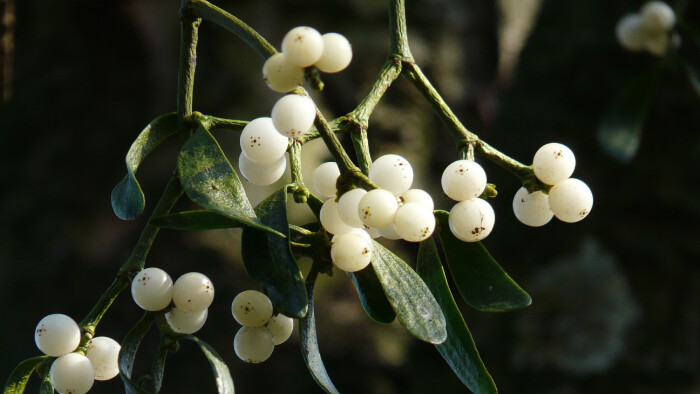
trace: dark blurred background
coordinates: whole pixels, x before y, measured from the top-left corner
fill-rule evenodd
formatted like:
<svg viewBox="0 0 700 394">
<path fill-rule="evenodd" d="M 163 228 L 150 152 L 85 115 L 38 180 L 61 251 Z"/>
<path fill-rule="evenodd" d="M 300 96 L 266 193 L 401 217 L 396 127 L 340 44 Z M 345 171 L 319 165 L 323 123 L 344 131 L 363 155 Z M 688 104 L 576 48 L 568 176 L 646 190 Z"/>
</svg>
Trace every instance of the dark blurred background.
<svg viewBox="0 0 700 394">
<path fill-rule="evenodd" d="M 607 156 L 596 142 L 596 128 L 607 105 L 627 79 L 659 62 L 649 55 L 624 52 L 615 41 L 614 27 L 621 15 L 638 9 L 642 1 L 444 0 L 407 0 L 409 36 L 414 56 L 466 126 L 496 147 L 527 164 L 538 147 L 548 142 L 559 141 L 574 149 L 578 162 L 574 176 L 587 181 L 597 199 L 590 217 L 574 226 L 556 221 L 536 230 L 520 224 L 512 215 L 511 198 L 519 186 L 517 179 L 483 160 L 490 182 L 497 184 L 499 195 L 493 202 L 497 215 L 496 229 L 484 242 L 496 259 L 534 297 L 532 306 L 516 313 L 479 313 L 459 303 L 484 361 L 502 393 L 700 393 L 700 110 L 700 101 L 680 67 L 671 68 L 662 80 L 649 111 L 638 156 L 625 165 Z M 125 175 L 124 156 L 134 138 L 153 117 L 174 110 L 179 33 L 177 0 L 81 1 L 16 1 L 15 20 L 5 20 L 4 48 L 13 47 L 11 62 L 5 62 L 5 81 L 12 91 L 0 109 L 0 316 L 0 378 L 4 381 L 17 363 L 39 353 L 32 341 L 35 324 L 48 313 L 65 313 L 79 321 L 96 302 L 134 246 L 146 219 L 124 222 L 112 215 L 110 190 Z M 331 378 L 342 393 L 457 393 L 466 391 L 432 346 L 414 340 L 396 323 L 386 326 L 372 322 L 363 312 L 351 283 L 341 271 L 331 278 L 321 277 L 316 291 L 320 350 Z M 202 271 L 216 283 L 216 297 L 206 325 L 197 335 L 214 346 L 228 363 L 238 393 L 320 393 L 306 369 L 295 337 L 277 348 L 264 364 L 249 365 L 236 358 L 231 344 L 238 326 L 230 316 L 230 302 L 238 292 L 258 286 L 245 276 L 239 254 L 240 230 L 199 232 L 161 231 L 147 264 L 165 269 L 174 278 L 188 271 Z M 327 89 L 314 97 L 329 118 L 347 113 L 358 103 L 384 61 L 389 50 L 387 6 L 383 1 L 235 1 L 221 0 L 215 3 L 249 23 L 275 46 L 292 26 L 312 25 L 322 32 L 337 31 L 347 36 L 355 49 L 352 66 L 341 74 L 324 76 Z M 394 84 L 371 118 L 369 134 L 373 154 L 400 153 L 409 159 L 417 172 L 416 186 L 431 191 L 439 208 L 450 209 L 450 202 L 439 197 L 439 174 L 457 155 L 447 131 L 413 87 L 402 78 Z M 211 23 L 203 23 L 200 34 L 194 108 L 203 113 L 246 120 L 267 115 L 279 95 L 267 89 L 259 76 L 263 60 L 240 41 Z M 179 353 L 169 355 L 163 391 L 167 393 L 213 392 L 215 386 L 205 359 L 191 344 L 183 344 Z M 146 217 L 172 171 L 177 147 L 174 139 L 155 152 L 137 172 L 147 198 Z M 141 314 L 127 293 L 117 299 L 96 332 L 121 340 Z M 331 158 L 320 143 L 305 146 L 307 180 L 317 162 Z M 227 130 L 216 135 L 233 163 L 237 163 L 238 134 Z M 684 35 L 680 53 L 700 66 L 699 43 Z M 142 347 L 139 369 L 147 369 L 157 343 L 153 332 Z M 682 18 L 699 27 L 700 3 L 688 1 Z M 97 394 L 123 391 L 119 378 L 92 387 Z M 412 263 L 415 246 L 386 243 Z M 256 203 L 273 189 L 249 188 L 249 195 Z M 308 212 L 296 212 L 291 220 L 303 221 Z M 38 390 L 34 379 L 29 392 Z"/>
</svg>

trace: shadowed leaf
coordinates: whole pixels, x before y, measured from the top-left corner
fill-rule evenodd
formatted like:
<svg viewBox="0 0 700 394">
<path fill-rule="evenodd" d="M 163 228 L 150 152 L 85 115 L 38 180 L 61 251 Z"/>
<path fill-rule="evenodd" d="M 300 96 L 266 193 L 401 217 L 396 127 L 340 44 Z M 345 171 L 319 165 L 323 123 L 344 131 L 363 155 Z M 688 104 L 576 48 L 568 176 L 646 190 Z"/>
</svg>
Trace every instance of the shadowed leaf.
<svg viewBox="0 0 700 394">
<path fill-rule="evenodd" d="M 472 337 L 451 293 L 434 240 L 432 237 L 420 244 L 418 255 L 416 271 L 425 282 L 437 300 L 445 316 L 447 324 L 447 338 L 444 343 L 435 347 L 462 382 L 473 392 L 478 394 L 485 393 L 497 393 L 497 389 L 493 380 L 486 369 L 479 355 Z"/>
<path fill-rule="evenodd" d="M 157 118 L 150 123 L 145 127 L 131 146 L 126 156 L 127 175 L 114 188 L 111 195 L 111 201 L 113 209 L 117 217 L 124 220 L 129 220 L 134 219 L 140 215 L 144 208 L 145 204 L 145 197 L 137 180 L 135 174 L 142 161 L 161 143 L 177 131 L 177 119 L 175 113 L 168 113 Z"/>
<path fill-rule="evenodd" d="M 531 303 L 531 297 L 515 282 L 508 275 L 492 257 L 481 242 L 464 242 L 456 238 L 451 232 L 448 225 L 449 213 L 444 211 L 435 211 L 435 215 L 438 222 L 437 231 L 444 250 L 451 275 L 463 299 L 471 306 L 480 311 L 508 311 L 528 307 Z"/>
<path fill-rule="evenodd" d="M 397 317 L 391 305 L 387 299 L 381 284 L 372 267 L 367 267 L 359 271 L 348 274 L 357 291 L 363 308 L 370 318 L 380 323 L 391 323 Z"/>
<path fill-rule="evenodd" d="M 229 370 L 226 364 L 218 353 L 210 345 L 194 336 L 188 335 L 182 338 L 192 341 L 196 343 L 207 359 L 213 371 L 217 388 L 219 394 L 234 394 L 234 384 Z"/>
<path fill-rule="evenodd" d="M 53 394 L 54 392 L 54 388 L 51 381 L 50 376 L 50 374 L 46 374 L 41 384 L 39 394 Z"/>
<path fill-rule="evenodd" d="M 205 230 L 216 229 L 237 228 L 242 227 L 243 224 L 235 220 L 211 211 L 203 210 L 178 212 L 154 218 L 150 220 L 150 224 L 163 228 L 182 230 Z"/>
<path fill-rule="evenodd" d="M 12 371 L 5 385 L 3 393 L 6 394 L 18 394 L 23 393 L 27 383 L 32 374 L 39 365 L 46 360 L 51 358 L 48 356 L 40 356 L 24 360 Z"/>
<path fill-rule="evenodd" d="M 149 330 L 153 322 L 153 314 L 146 312 L 142 318 L 129 332 L 124 339 L 121 345 L 121 349 L 119 355 L 119 362 L 120 376 L 124 383 L 126 394 L 137 393 L 146 393 L 146 391 L 140 388 L 137 384 L 132 381 L 131 376 L 136 355 L 141 342 Z"/>
</svg>

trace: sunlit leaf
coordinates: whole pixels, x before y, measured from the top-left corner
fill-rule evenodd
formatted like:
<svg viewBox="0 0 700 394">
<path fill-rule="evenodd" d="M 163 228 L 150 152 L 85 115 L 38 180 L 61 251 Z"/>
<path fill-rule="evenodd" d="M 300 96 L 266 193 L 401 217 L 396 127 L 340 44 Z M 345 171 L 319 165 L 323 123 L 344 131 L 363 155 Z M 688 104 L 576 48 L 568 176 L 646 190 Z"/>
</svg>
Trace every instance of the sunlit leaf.
<svg viewBox="0 0 700 394">
<path fill-rule="evenodd" d="M 51 381 L 50 376 L 50 374 L 46 374 L 41 384 L 39 394 L 53 394 L 54 392 L 54 388 Z"/>
<path fill-rule="evenodd" d="M 141 342 L 149 330 L 153 322 L 153 314 L 146 312 L 142 318 L 129 332 L 124 339 L 121 345 L 121 349 L 119 355 L 119 363 L 120 375 L 124 383 L 126 394 L 136 393 L 147 393 L 131 380 L 131 375 L 136 355 Z"/>
<path fill-rule="evenodd" d="M 417 261 L 416 271 L 425 282 L 438 302 L 445 316 L 447 324 L 447 338 L 444 343 L 435 347 L 462 382 L 473 392 L 478 394 L 485 393 L 497 393 L 497 389 L 493 380 L 486 369 L 479 355 L 472 337 L 451 293 L 434 240 L 430 238 L 420 244 Z"/>
<path fill-rule="evenodd" d="M 347 273 L 356 289 L 363 308 L 369 317 L 374 320 L 381 323 L 391 323 L 397 317 L 391 305 L 387 299 L 381 284 L 377 276 L 372 267 L 367 267 L 359 271 L 352 273 Z"/>
<path fill-rule="evenodd" d="M 50 358 L 49 356 L 38 356 L 40 357 L 35 357 L 22 361 L 11 373 L 7 381 L 6 381 L 3 393 L 6 394 L 18 394 L 23 393 L 27 383 L 32 374 L 39 365 Z"/>
<path fill-rule="evenodd" d="M 217 388 L 219 394 L 234 394 L 234 387 L 230 372 L 227 365 L 218 353 L 210 345 L 194 336 L 188 335 L 182 338 L 195 342 L 208 360 L 214 374 Z"/>
<path fill-rule="evenodd" d="M 442 343 L 446 338 L 445 319 L 436 300 L 422 279 L 401 259 L 378 243 L 374 241 L 374 250 L 371 264 L 384 290 L 386 297 L 394 310 L 399 321 L 412 335 L 424 341 L 435 344 Z"/>
<path fill-rule="evenodd" d="M 242 235 L 242 257 L 246 271 L 251 278 L 262 283 L 265 287 L 274 306 L 286 316 L 300 318 L 306 314 L 307 306 L 307 296 L 302 276 L 292 253 L 288 238 L 289 228 L 286 211 L 287 187 L 283 187 L 258 205 L 256 211 L 260 219 L 261 223 L 285 235 L 285 239 L 271 234 L 259 231 L 254 228 L 245 228 Z"/>
<path fill-rule="evenodd" d="M 126 156 L 126 160 L 127 174 L 120 183 L 116 185 L 112 192 L 111 197 L 112 206 L 115 213 L 120 219 L 127 220 L 133 219 L 139 216 L 143 210 L 145 205 L 145 200 L 143 192 L 135 176 L 137 169 L 145 158 L 150 153 L 161 143 L 177 131 L 177 118 L 175 113 L 168 113 L 157 118 L 150 123 L 145 127 L 131 146 Z"/>
<path fill-rule="evenodd" d="M 150 220 L 150 224 L 163 228 L 182 230 L 200 230 L 221 229 L 242 227 L 243 223 L 211 211 L 203 210 L 197 210 L 195 211 L 187 211 L 174 213 L 154 218 Z"/>
<path fill-rule="evenodd" d="M 306 289 L 308 296 L 308 310 L 305 317 L 299 320 L 299 326 L 302 355 L 312 376 L 317 383 L 326 393 L 333 394 L 339 393 L 333 384 L 329 377 L 322 361 L 318 346 L 316 327 L 315 322 L 314 299 L 314 289 L 317 276 L 317 272 L 312 271 L 306 281 Z"/>
<path fill-rule="evenodd" d="M 258 220 L 239 179 L 230 163 L 225 156 L 218 143 L 204 127 L 200 127 L 197 131 L 182 147 L 178 157 L 177 169 L 184 191 L 191 200 L 205 209 L 218 213 L 248 226 L 273 233 L 280 236 L 284 234 L 268 227 Z"/>
<path fill-rule="evenodd" d="M 451 232 L 448 225 L 449 213 L 444 211 L 435 211 L 435 215 L 438 222 L 437 231 L 444 250 L 451 275 L 463 299 L 471 306 L 480 311 L 507 311 L 519 309 L 531 305 L 531 298 L 516 282 L 512 280 L 488 252 L 481 242 L 464 242 L 456 238 Z"/>
</svg>

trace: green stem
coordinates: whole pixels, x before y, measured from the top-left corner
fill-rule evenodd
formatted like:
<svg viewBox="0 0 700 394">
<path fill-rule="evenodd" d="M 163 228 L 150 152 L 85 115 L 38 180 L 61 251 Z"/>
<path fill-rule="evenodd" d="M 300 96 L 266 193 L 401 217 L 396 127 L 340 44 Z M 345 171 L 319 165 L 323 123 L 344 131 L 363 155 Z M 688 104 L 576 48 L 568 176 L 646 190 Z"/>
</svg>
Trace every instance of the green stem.
<svg viewBox="0 0 700 394">
<path fill-rule="evenodd" d="M 400 56 L 403 61 L 413 62 L 413 58 L 408 44 L 405 8 L 405 0 L 389 0 L 389 7 L 390 26 L 391 36 L 391 53 Z"/>
<path fill-rule="evenodd" d="M 344 175 L 353 172 L 359 172 L 359 171 L 345 151 L 337 137 L 328 123 L 318 108 L 316 110 L 316 118 L 314 123 L 318 132 L 338 164 L 340 169 L 341 175 Z"/>
<path fill-rule="evenodd" d="M 179 123 L 178 127 L 181 141 L 184 143 L 191 134 L 191 131 L 184 119 L 192 114 L 194 82 L 196 63 L 196 50 L 198 38 L 198 30 L 201 20 L 188 12 L 186 8 L 182 7 L 180 17 L 181 34 L 178 77 L 177 114 Z"/>
<path fill-rule="evenodd" d="M 358 161 L 359 167 L 363 174 L 368 175 L 370 167 L 372 163 L 372 159 L 370 154 L 368 140 L 367 132 L 366 128 L 354 128 L 351 133 L 352 142 L 356 152 L 356 156 Z"/>
<path fill-rule="evenodd" d="M 392 55 L 383 65 L 377 77 L 366 95 L 354 111 L 348 114 L 346 121 L 353 121 L 361 127 L 367 128 L 370 116 L 381 99 L 390 86 L 400 75 L 402 67 L 401 60 Z"/>
<path fill-rule="evenodd" d="M 205 115 L 201 121 L 209 131 L 224 129 L 241 129 L 245 127 L 249 122 L 249 121 L 236 120 L 232 119 L 214 117 L 214 116 Z"/>
<path fill-rule="evenodd" d="M 290 165 L 292 183 L 302 186 L 304 186 L 301 165 L 301 142 L 293 140 L 288 149 Z"/>
<path fill-rule="evenodd" d="M 205 0 L 188 0 L 188 6 L 196 16 L 212 22 L 218 25 L 232 33 L 245 42 L 261 56 L 265 59 L 277 53 L 276 49 L 258 33 L 248 25 L 231 14 Z"/>
</svg>

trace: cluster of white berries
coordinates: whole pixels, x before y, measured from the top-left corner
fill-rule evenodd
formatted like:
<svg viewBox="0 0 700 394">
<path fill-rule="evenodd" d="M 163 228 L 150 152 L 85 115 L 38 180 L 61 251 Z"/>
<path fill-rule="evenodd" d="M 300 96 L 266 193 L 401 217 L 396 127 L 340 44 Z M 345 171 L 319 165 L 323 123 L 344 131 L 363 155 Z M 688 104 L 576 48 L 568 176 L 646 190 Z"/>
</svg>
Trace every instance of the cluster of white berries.
<svg viewBox="0 0 700 394">
<path fill-rule="evenodd" d="M 35 342 L 40 351 L 50 356 L 58 357 L 52 364 L 50 371 L 50 379 L 56 391 L 60 393 L 82 394 L 90 390 L 95 380 L 108 380 L 113 378 L 119 373 L 118 356 L 121 347 L 119 343 L 108 337 L 96 337 L 91 339 L 84 354 L 75 352 L 80 343 L 81 336 L 79 327 L 73 319 L 63 314 L 52 314 L 43 318 L 38 324 L 35 331 Z"/>
<path fill-rule="evenodd" d="M 593 197 L 590 188 L 581 180 L 569 177 L 573 174 L 576 162 L 573 152 L 567 146 L 557 143 L 548 143 L 540 148 L 536 153 L 533 159 L 533 168 L 535 176 L 543 183 L 551 186 L 547 195 L 541 191 L 530 193 L 523 187 L 516 192 L 513 202 L 513 210 L 518 220 L 529 226 L 538 227 L 548 223 L 554 215 L 562 221 L 571 223 L 580 221 L 589 214 L 593 204 Z"/>
<path fill-rule="evenodd" d="M 680 45 L 680 36 L 676 33 L 672 31 L 676 22 L 676 17 L 672 8 L 667 4 L 661 1 L 651 1 L 644 4 L 641 8 L 639 13 L 627 14 L 620 19 L 616 27 L 616 36 L 621 46 L 630 51 L 634 52 L 645 50 L 656 56 L 664 56 L 670 48 L 677 49 Z"/>
<path fill-rule="evenodd" d="M 294 325 L 293 319 L 281 314 L 273 315 L 273 307 L 269 298 L 263 293 L 253 290 L 248 290 L 240 293 L 234 298 L 232 305 L 232 313 L 235 320 L 242 326 L 235 336 L 233 344 L 237 355 L 241 360 L 251 363 L 259 363 L 265 361 L 272 354 L 274 347 L 286 341 L 291 335 Z"/>
<path fill-rule="evenodd" d="M 208 308 L 214 299 L 214 287 L 209 278 L 200 273 L 192 272 L 182 275 L 174 284 L 166 272 L 158 268 L 152 267 L 143 270 L 137 274 L 132 283 L 131 290 L 132 296 L 137 305 L 146 311 L 159 311 L 168 307 L 172 301 L 175 305 L 165 315 L 166 320 L 173 331 L 184 334 L 192 334 L 202 328 L 208 316 Z"/>
<path fill-rule="evenodd" d="M 365 268 L 371 261 L 373 249 L 372 239 L 381 236 L 391 240 L 403 239 L 410 242 L 419 242 L 431 236 L 435 228 L 434 207 L 433 200 L 427 192 L 419 189 L 410 189 L 413 181 L 413 171 L 409 162 L 399 155 L 389 154 L 378 158 L 372 164 L 369 171 L 369 179 L 380 188 L 368 191 L 358 188 L 347 191 L 336 201 L 336 185 L 340 172 L 336 163 L 332 162 L 324 163 L 315 170 L 313 177 L 313 184 L 318 193 L 327 199 L 320 212 L 320 220 L 323 227 L 330 233 L 334 234 L 331 249 L 331 257 L 334 264 L 344 271 L 354 272 Z"/>
<path fill-rule="evenodd" d="M 304 68 L 313 66 L 323 72 L 330 73 L 336 73 L 345 69 L 350 63 L 352 59 L 352 47 L 345 37 L 337 33 L 329 33 L 322 35 L 316 30 L 310 27 L 302 26 L 291 29 L 285 36 L 282 42 L 282 52 L 269 57 L 263 67 L 263 78 L 271 90 L 283 93 L 290 91 L 304 84 Z"/>
<path fill-rule="evenodd" d="M 449 227 L 454 236 L 465 242 L 474 242 L 482 240 L 491 233 L 495 222 L 495 214 L 493 209 L 487 201 L 480 198 L 487 185 L 485 172 L 481 166 L 473 160 L 456 160 L 446 167 L 442 174 L 441 181 L 443 192 L 450 198 L 459 202 L 450 210 Z"/>
</svg>

